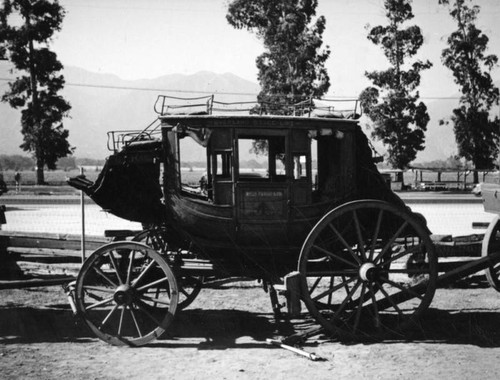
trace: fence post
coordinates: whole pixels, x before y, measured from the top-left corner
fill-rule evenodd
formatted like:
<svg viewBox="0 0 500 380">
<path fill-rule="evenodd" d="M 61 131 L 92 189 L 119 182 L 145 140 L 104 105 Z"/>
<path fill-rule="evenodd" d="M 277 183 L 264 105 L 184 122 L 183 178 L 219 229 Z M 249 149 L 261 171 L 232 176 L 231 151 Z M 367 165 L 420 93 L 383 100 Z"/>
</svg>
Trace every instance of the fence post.
<svg viewBox="0 0 500 380">
<path fill-rule="evenodd" d="M 5 271 L 6 266 L 5 264 L 8 258 L 8 254 L 7 250 L 8 244 L 7 245 L 8 237 L 0 236 L 0 278 L 1 278 Z M 2 230 L 2 225 L 7 223 L 5 215 L 6 208 L 4 205 L 0 205 L 0 230 Z"/>
<path fill-rule="evenodd" d="M 84 263 L 86 254 L 85 249 L 85 206 L 84 194 L 83 190 L 80 191 L 81 213 L 81 254 L 82 264 Z M 83 175 L 84 173 L 84 169 L 82 166 L 80 169 L 80 174 Z"/>
</svg>

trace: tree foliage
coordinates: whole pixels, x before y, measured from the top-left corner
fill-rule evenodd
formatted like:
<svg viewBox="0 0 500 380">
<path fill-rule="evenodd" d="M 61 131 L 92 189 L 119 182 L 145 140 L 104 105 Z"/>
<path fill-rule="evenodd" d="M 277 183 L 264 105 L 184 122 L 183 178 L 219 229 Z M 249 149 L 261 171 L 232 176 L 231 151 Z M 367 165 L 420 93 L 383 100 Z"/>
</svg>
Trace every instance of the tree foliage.
<svg viewBox="0 0 500 380">
<path fill-rule="evenodd" d="M 60 31 L 65 12 L 57 0 L 4 0 L 0 8 L 0 50 L 14 65 L 17 76 L 14 82 L 9 83 L 10 89 L 2 96 L 1 100 L 9 103 L 12 107 L 21 109 L 21 122 L 23 138 L 22 149 L 32 153 L 36 162 L 37 170 L 37 184 L 44 184 L 44 166 L 54 170 L 58 159 L 73 153 L 68 141 L 69 131 L 63 128 L 62 120 L 71 108 L 68 102 L 57 93 L 64 87 L 64 77 L 59 73 L 63 66 L 58 60 L 55 53 L 49 50 L 48 46 L 54 32 Z"/>
<path fill-rule="evenodd" d="M 238 29 L 246 29 L 255 33 L 263 43 L 265 50 L 256 60 L 258 71 L 258 78 L 261 88 L 258 100 L 262 108 L 258 112 L 278 114 L 291 113 L 290 105 L 314 97 L 321 97 L 327 92 L 330 84 L 328 75 L 324 65 L 331 52 L 328 47 L 322 48 L 322 36 L 325 29 L 325 18 L 322 16 L 315 18 L 317 4 L 317 0 L 234 0 L 229 4 L 227 18 L 229 24 Z"/>
<path fill-rule="evenodd" d="M 456 84 L 460 86 L 461 94 L 459 107 L 453 110 L 452 119 L 459 155 L 467 160 L 472 161 L 476 169 L 487 169 L 492 168 L 499 151 L 500 129 L 498 117 L 490 118 L 490 110 L 494 104 L 498 104 L 499 96 L 499 90 L 493 83 L 490 73 L 492 69 L 497 63 L 498 59 L 496 55 L 486 53 L 489 39 L 483 32 L 476 27 L 476 21 L 480 8 L 465 0 L 440 0 L 441 4 L 447 5 L 451 16 L 457 25 L 457 30 L 450 34 L 447 41 L 448 47 L 442 51 L 442 63 L 451 70 Z M 475 172 L 474 181 L 479 181 Z"/>
<path fill-rule="evenodd" d="M 420 72 L 433 66 L 428 60 L 424 62 L 417 60 L 410 64 L 406 62 L 417 53 L 423 42 L 423 38 L 420 28 L 415 25 L 403 28 L 403 24 L 414 17 L 412 11 L 411 0 L 385 0 L 384 4 L 386 17 L 389 23 L 385 26 L 375 26 L 369 30 L 368 39 L 377 45 L 381 47 L 390 64 L 388 70 L 367 72 L 364 73 L 373 83 L 374 87 L 367 87 L 360 95 L 361 106 L 373 123 L 373 129 L 372 136 L 382 141 L 387 146 L 389 163 L 393 168 L 404 169 L 415 159 L 418 151 L 423 150 L 425 139 L 425 133 L 429 118 L 424 102 L 418 102 L 419 96 L 417 89 L 420 83 Z"/>
<path fill-rule="evenodd" d="M 443 169 L 460 170 L 469 169 L 466 162 L 458 156 L 451 155 L 446 160 L 440 159 L 421 163 L 417 163 L 411 166 L 417 168 L 424 168 Z"/>
<path fill-rule="evenodd" d="M 32 158 L 20 155 L 0 155 L 0 172 L 4 170 L 10 170 L 14 171 L 25 170 L 32 170 L 35 165 Z"/>
</svg>

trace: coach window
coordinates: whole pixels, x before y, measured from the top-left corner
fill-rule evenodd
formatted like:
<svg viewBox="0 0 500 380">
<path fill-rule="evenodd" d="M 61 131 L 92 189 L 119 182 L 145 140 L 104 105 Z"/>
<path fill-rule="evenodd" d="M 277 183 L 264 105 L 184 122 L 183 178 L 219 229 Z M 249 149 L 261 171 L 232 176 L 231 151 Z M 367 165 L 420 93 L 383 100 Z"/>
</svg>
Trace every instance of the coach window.
<svg viewBox="0 0 500 380">
<path fill-rule="evenodd" d="M 248 136 L 238 138 L 239 170 L 239 176 L 240 180 L 257 181 L 286 181 L 285 156 L 285 136 Z"/>
<path fill-rule="evenodd" d="M 231 179 L 232 175 L 231 155 L 230 151 L 226 152 L 215 152 L 215 161 L 214 170 L 213 174 L 218 178 L 225 179 Z"/>
<path fill-rule="evenodd" d="M 307 164 L 306 160 L 307 158 L 307 154 L 305 153 L 294 153 L 293 156 L 293 176 L 295 180 L 307 179 Z"/>
</svg>

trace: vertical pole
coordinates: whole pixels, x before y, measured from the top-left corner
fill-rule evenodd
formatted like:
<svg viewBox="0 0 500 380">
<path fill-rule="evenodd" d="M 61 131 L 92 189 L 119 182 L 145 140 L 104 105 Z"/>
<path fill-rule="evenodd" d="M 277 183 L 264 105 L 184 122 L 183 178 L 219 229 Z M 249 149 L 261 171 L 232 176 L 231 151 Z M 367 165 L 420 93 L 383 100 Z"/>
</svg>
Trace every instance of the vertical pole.
<svg viewBox="0 0 500 380">
<path fill-rule="evenodd" d="M 81 252 L 82 264 L 84 263 L 85 259 L 86 252 L 85 251 L 85 215 L 84 198 L 84 194 L 83 190 L 80 191 L 81 213 Z M 84 173 L 84 169 L 82 166 L 80 169 L 80 174 L 83 175 Z"/>
</svg>

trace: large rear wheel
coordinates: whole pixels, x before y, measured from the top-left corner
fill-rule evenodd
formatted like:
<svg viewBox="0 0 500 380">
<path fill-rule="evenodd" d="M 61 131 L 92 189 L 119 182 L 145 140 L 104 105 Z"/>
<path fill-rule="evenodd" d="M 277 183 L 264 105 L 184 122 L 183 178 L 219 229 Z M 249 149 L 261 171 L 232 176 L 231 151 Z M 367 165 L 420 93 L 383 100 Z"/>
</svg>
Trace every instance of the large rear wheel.
<svg viewBox="0 0 500 380">
<path fill-rule="evenodd" d="M 389 333 L 400 332 L 402 328 L 415 324 L 419 315 L 429 306 L 435 292 L 437 273 L 437 258 L 427 230 L 420 219 L 410 212 L 381 201 L 365 200 L 345 204 L 331 211 L 320 220 L 307 237 L 300 255 L 298 269 L 303 276 L 302 298 L 310 313 L 328 330 L 342 337 L 359 338 L 385 336 Z"/>
<path fill-rule="evenodd" d="M 93 332 L 102 340 L 113 345 L 122 345 L 141 346 L 159 337 L 171 323 L 176 311 L 178 300 L 178 291 L 175 277 L 166 261 L 152 248 L 136 242 L 116 242 L 105 245 L 94 252 L 84 263 L 76 281 L 75 300 L 78 313 Z"/>
</svg>

